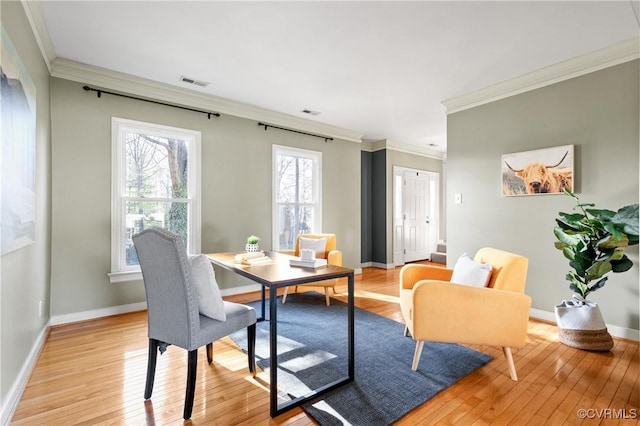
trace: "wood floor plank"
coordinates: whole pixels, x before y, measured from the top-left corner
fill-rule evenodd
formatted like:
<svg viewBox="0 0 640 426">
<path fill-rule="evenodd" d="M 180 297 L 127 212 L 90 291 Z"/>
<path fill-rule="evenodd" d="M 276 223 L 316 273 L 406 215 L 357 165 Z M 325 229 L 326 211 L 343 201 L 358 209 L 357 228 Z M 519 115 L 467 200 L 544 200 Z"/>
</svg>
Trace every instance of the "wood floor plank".
<svg viewBox="0 0 640 426">
<path fill-rule="evenodd" d="M 492 355 L 494 359 L 405 415 L 396 425 L 429 425 L 433 424 L 492 425 L 522 424 L 541 425 L 570 424 L 638 424 L 637 417 L 640 413 L 640 375 L 638 342 L 616 339 L 614 349 L 609 353 L 593 353 L 568 347 L 559 342 L 555 324 L 530 319 L 526 346 L 512 352 L 520 381 L 512 382 L 501 348 L 468 344 L 470 348 Z M 148 402 L 143 399 L 147 357 L 146 312 L 142 311 L 52 327 L 12 419 L 10 425 L 184 425 L 182 417 L 187 367 L 186 351 L 172 346 L 159 358 L 153 394 Z M 302 409 L 296 408 L 275 418 L 269 416 L 268 376 L 260 370 L 256 381 L 248 372 L 246 355 L 227 337 L 214 343 L 214 364 L 208 365 L 204 349 L 199 351 L 196 393 L 192 418 L 189 423 L 193 425 L 283 425 L 306 426 L 316 424 Z M 402 323 L 398 297 L 398 268 L 391 270 L 364 268 L 363 274 L 356 277 L 355 302 L 357 306 Z M 637 418 L 581 419 L 577 412 L 580 408 L 623 410 L 628 416 L 635 412 Z M 241 303 L 257 300 L 260 293 L 249 293 L 226 298 Z M 346 283 L 343 279 L 332 298 L 346 302 Z M 311 287 L 300 287 L 300 291 L 318 291 Z M 424 353 L 421 362 L 429 362 Z"/>
</svg>

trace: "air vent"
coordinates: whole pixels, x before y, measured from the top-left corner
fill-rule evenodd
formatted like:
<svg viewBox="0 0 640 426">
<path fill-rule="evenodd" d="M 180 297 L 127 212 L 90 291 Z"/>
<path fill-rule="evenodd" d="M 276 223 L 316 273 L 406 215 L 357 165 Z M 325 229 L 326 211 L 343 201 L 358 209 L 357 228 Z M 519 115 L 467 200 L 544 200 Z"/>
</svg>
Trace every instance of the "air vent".
<svg viewBox="0 0 640 426">
<path fill-rule="evenodd" d="M 202 87 L 206 87 L 211 83 L 194 79 L 189 77 L 181 76 L 180 81 Z"/>
<path fill-rule="evenodd" d="M 315 116 L 319 115 L 321 113 L 318 111 L 316 111 L 308 109 L 304 109 L 300 112 L 304 112 L 303 113 Z"/>
</svg>

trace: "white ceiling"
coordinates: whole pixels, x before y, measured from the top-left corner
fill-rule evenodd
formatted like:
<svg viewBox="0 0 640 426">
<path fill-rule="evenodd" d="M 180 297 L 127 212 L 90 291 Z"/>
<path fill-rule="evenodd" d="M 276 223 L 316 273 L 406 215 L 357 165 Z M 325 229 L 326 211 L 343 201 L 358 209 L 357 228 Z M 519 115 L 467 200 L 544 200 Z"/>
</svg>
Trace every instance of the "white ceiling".
<svg viewBox="0 0 640 426">
<path fill-rule="evenodd" d="M 276 2 L 164 1 L 42 1 L 41 7 L 55 56 L 193 90 L 363 133 L 366 141 L 386 139 L 423 148 L 435 143 L 435 150 L 446 150 L 446 115 L 443 101 L 639 36 L 638 0 L 576 2 L 473 1 L 353 2 L 321 1 Z M 211 83 L 203 89 L 178 81 L 182 75 Z M 303 108 L 321 112 L 318 116 L 305 115 Z"/>
</svg>

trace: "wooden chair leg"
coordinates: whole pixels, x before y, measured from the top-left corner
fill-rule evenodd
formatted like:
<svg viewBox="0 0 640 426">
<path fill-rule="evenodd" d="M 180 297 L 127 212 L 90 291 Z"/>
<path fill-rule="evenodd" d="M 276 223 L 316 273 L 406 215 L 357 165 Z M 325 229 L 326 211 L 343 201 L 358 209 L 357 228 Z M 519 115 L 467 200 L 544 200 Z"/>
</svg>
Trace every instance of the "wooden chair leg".
<svg viewBox="0 0 640 426">
<path fill-rule="evenodd" d="M 416 344 L 415 352 L 414 353 L 414 357 L 412 365 L 412 370 L 415 371 L 417 370 L 423 347 L 424 343 L 424 341 L 417 341 Z"/>
<path fill-rule="evenodd" d="M 157 355 L 159 342 L 154 339 L 149 339 L 149 348 L 147 370 L 147 374 L 144 398 L 146 400 L 150 399 L 152 394 L 154 382 L 155 372 L 157 359 Z"/>
<path fill-rule="evenodd" d="M 211 364 L 213 361 L 213 342 L 206 345 L 206 350 L 208 363 Z"/>
<path fill-rule="evenodd" d="M 188 361 L 187 384 L 185 398 L 184 411 L 183 418 L 186 420 L 190 418 L 192 413 L 195 391 L 195 387 L 197 368 L 197 349 L 188 352 Z"/>
<path fill-rule="evenodd" d="M 283 305 L 286 301 L 287 295 L 288 295 L 288 291 L 289 287 L 285 287 L 284 290 L 282 301 Z"/>
<path fill-rule="evenodd" d="M 325 298 L 326 306 L 330 306 L 330 300 L 328 287 L 324 287 L 325 291 Z"/>
<path fill-rule="evenodd" d="M 256 330 L 256 324 L 252 324 L 247 328 L 248 338 L 248 358 L 249 370 L 254 378 L 256 376 L 256 371 L 255 352 Z"/>
<path fill-rule="evenodd" d="M 503 351 L 506 358 L 509 369 L 510 376 L 513 381 L 518 381 L 518 379 L 515 366 L 513 359 L 512 353 L 510 347 L 503 347 Z"/>
</svg>

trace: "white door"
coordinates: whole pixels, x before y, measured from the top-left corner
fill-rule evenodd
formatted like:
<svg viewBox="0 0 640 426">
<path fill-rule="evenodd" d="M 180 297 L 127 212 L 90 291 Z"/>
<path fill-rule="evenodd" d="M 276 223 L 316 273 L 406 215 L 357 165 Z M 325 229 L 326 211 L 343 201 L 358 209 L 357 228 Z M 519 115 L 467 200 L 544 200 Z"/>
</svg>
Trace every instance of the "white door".
<svg viewBox="0 0 640 426">
<path fill-rule="evenodd" d="M 431 218 L 429 217 L 431 210 L 429 203 L 430 197 L 430 179 L 428 174 L 415 171 L 404 171 L 403 176 L 402 206 L 403 210 L 403 234 L 404 262 L 409 262 L 428 259 L 430 258 L 429 242 L 430 240 L 429 235 Z"/>
</svg>

